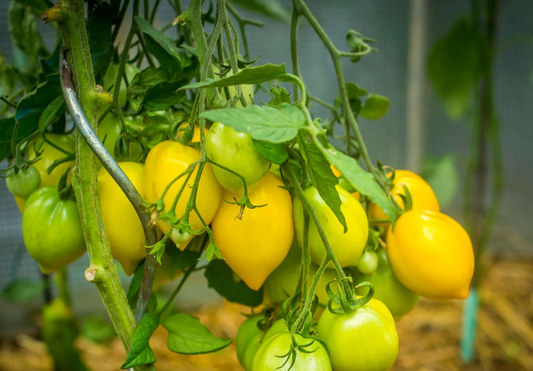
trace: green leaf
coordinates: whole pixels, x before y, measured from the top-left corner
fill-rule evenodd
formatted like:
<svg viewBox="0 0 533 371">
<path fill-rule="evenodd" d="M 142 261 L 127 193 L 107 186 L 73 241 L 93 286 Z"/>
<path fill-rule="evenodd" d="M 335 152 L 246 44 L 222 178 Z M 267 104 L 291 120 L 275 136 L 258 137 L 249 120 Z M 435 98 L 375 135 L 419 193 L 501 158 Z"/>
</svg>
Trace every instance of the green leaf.
<svg viewBox="0 0 533 371">
<path fill-rule="evenodd" d="M 129 286 L 127 294 L 127 299 L 131 309 L 135 310 L 137 302 L 138 297 L 142 283 L 144 271 L 144 259 L 136 269 Z"/>
<path fill-rule="evenodd" d="M 112 37 L 113 15 L 110 10 L 111 6 L 105 3 L 103 3 L 92 11 L 86 26 L 89 45 L 94 72 L 96 75 L 100 74 L 104 74 L 112 58 L 114 49 L 112 43 Z"/>
<path fill-rule="evenodd" d="M 363 195 L 369 197 L 371 201 L 378 205 L 387 215 L 392 222 L 395 222 L 397 218 L 397 212 L 392 203 L 375 179 L 373 175 L 365 171 L 361 168 L 356 160 L 343 154 L 343 153 L 332 147 L 328 148 L 320 147 L 320 149 L 326 158 L 342 173 L 344 177 L 351 185 L 354 188 Z"/>
<path fill-rule="evenodd" d="M 12 281 L 2 289 L 1 296 L 2 299 L 12 304 L 25 304 L 42 295 L 44 287 L 42 281 L 32 281 L 24 279 L 19 279 Z"/>
<path fill-rule="evenodd" d="M 479 48 L 478 44 L 478 40 L 470 20 L 465 17 L 459 19 L 454 25 L 448 33 L 434 44 L 427 61 L 427 71 L 430 79 L 434 87 L 441 98 L 444 104 L 448 114 L 452 119 L 457 119 L 463 116 L 470 103 L 474 84 L 478 81 L 480 74 L 480 70 L 478 52 Z"/>
<path fill-rule="evenodd" d="M 254 307 L 260 305 L 263 299 L 263 289 L 256 291 L 249 288 L 243 280 L 235 281 L 232 269 L 222 260 L 211 260 L 206 269 L 204 274 L 208 282 L 208 286 L 214 290 L 228 301 Z"/>
<path fill-rule="evenodd" d="M 281 88 L 273 87 L 270 90 L 274 97 L 269 101 L 268 105 L 273 107 L 280 108 L 282 103 L 286 103 L 290 104 L 291 102 L 290 98 L 290 94 L 285 88 Z"/>
<path fill-rule="evenodd" d="M 338 179 L 332 172 L 330 164 L 324 157 L 320 150 L 314 143 L 304 141 L 303 137 L 299 135 L 298 142 L 300 151 L 306 160 L 309 175 L 313 185 L 317 190 L 322 198 L 334 213 L 341 224 L 344 228 L 344 234 L 347 230 L 347 226 L 345 218 L 341 210 L 341 201 L 338 192 L 335 187 L 338 183 Z"/>
<path fill-rule="evenodd" d="M 385 97 L 377 94 L 371 93 L 367 98 L 364 104 L 361 108 L 359 112 L 360 116 L 366 119 L 372 120 L 376 120 L 384 116 L 388 111 L 390 101 Z"/>
<path fill-rule="evenodd" d="M 171 260 L 174 271 L 180 269 L 182 270 L 186 269 L 192 266 L 196 262 L 199 257 L 199 252 L 190 250 L 191 243 L 189 243 L 187 248 L 183 251 L 174 246 L 170 247 L 165 250 Z M 169 243 L 173 244 L 169 238 Z"/>
<path fill-rule="evenodd" d="M 46 81 L 37 86 L 34 90 L 21 98 L 17 105 L 16 113 L 15 115 L 21 126 L 24 126 L 20 122 L 24 117 L 32 113 L 42 113 L 57 97 L 62 96 L 58 73 L 46 76 Z"/>
<path fill-rule="evenodd" d="M 38 125 L 40 131 L 44 131 L 50 125 L 59 119 L 65 112 L 66 107 L 63 96 L 59 96 L 53 101 L 48 105 L 42 114 L 39 119 L 39 127 Z"/>
<path fill-rule="evenodd" d="M 136 15 L 135 20 L 143 35 L 147 49 L 159 62 L 168 74 L 171 79 L 176 79 L 181 75 L 184 69 L 192 64 L 192 62 L 186 51 L 181 49 L 176 46 L 171 38 L 165 35 L 160 31 L 153 27 L 149 22 Z"/>
<path fill-rule="evenodd" d="M 459 171 L 455 160 L 450 154 L 440 159 L 434 160 L 425 160 L 423 173 L 424 177 L 434 191 L 441 207 L 445 207 L 451 204 L 455 199 L 459 185 Z"/>
<path fill-rule="evenodd" d="M 143 70 L 135 76 L 131 83 L 131 87 L 148 87 L 156 85 L 160 83 L 168 81 L 169 79 L 168 75 L 165 70 L 161 67 L 156 68 L 151 66 L 149 66 Z M 131 91 L 134 88 L 130 88 Z"/>
<path fill-rule="evenodd" d="M 54 5 L 53 2 L 46 0 L 13 0 L 20 4 L 26 7 L 30 8 L 30 9 L 35 16 L 38 16 L 43 12 L 50 8 Z"/>
<path fill-rule="evenodd" d="M 276 19 L 283 21 L 289 21 L 290 17 L 290 13 L 289 9 L 284 6 L 280 1 L 276 0 L 232 0 L 231 2 L 237 5 L 250 10 L 270 17 Z"/>
<path fill-rule="evenodd" d="M 267 106 L 260 107 L 255 105 L 251 105 L 244 108 L 233 108 L 221 109 L 204 112 L 200 116 L 213 121 L 218 121 L 233 128 L 238 131 L 248 133 L 256 140 L 274 143 L 282 143 L 294 139 L 299 129 L 304 128 L 306 123 L 304 115 L 299 109 L 287 103 L 283 103 L 280 109 Z"/>
<path fill-rule="evenodd" d="M 8 26 L 12 41 L 19 49 L 32 58 L 35 59 L 39 56 L 47 56 L 48 54 L 40 34 L 37 29 L 36 17 L 30 8 L 16 1 L 12 1 L 8 9 Z"/>
<path fill-rule="evenodd" d="M 209 353 L 217 351 L 226 347 L 231 343 L 232 339 L 217 338 L 196 318 L 184 313 L 179 313 L 166 317 L 162 320 L 162 324 L 169 332 L 168 343 L 168 347 L 171 351 L 182 354 L 190 354 L 188 355 Z"/>
<path fill-rule="evenodd" d="M 186 96 L 185 91 L 178 91 L 178 88 L 183 84 L 180 82 L 163 82 L 148 88 L 143 98 L 142 105 L 149 111 L 164 111 L 183 100 Z"/>
<path fill-rule="evenodd" d="M 292 81 L 292 76 L 285 71 L 285 64 L 278 65 L 272 64 L 266 64 L 255 67 L 248 67 L 243 69 L 236 74 L 218 79 L 213 79 L 209 78 L 203 81 L 191 84 L 181 87 L 181 89 L 189 89 L 211 87 L 222 87 L 245 84 L 259 84 L 267 81 L 276 79 L 287 82 Z"/>
<path fill-rule="evenodd" d="M 280 165 L 285 162 L 288 158 L 288 154 L 285 148 L 282 144 L 278 144 L 267 142 L 253 140 L 254 147 L 259 151 L 264 158 L 273 163 Z"/>
<path fill-rule="evenodd" d="M 150 338 L 155 330 L 159 325 L 159 315 L 152 313 L 147 313 L 142 318 L 138 325 L 132 340 L 130 351 L 124 363 L 121 367 L 121 369 L 126 369 L 142 365 L 152 364 L 156 362 L 156 358 L 155 355 L 150 347 L 149 342 Z"/>
</svg>

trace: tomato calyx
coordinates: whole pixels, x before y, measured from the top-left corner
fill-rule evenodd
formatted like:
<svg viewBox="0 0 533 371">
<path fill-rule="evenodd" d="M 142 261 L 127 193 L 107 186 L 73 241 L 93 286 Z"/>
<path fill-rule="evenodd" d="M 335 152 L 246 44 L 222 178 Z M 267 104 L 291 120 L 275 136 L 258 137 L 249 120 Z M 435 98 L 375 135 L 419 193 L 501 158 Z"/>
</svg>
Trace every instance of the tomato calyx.
<svg viewBox="0 0 533 371">
<path fill-rule="evenodd" d="M 369 289 L 368 293 L 364 296 L 358 299 L 353 299 L 355 296 L 350 293 L 350 297 L 348 300 L 342 290 L 343 287 L 335 280 L 330 282 L 326 286 L 326 291 L 330 299 L 328 303 L 328 309 L 331 313 L 336 314 L 350 313 L 357 310 L 369 302 L 374 295 L 375 289 L 373 284 L 369 282 L 362 282 L 353 288 L 356 289 L 366 287 L 370 288 Z M 331 284 L 334 283 L 338 284 L 338 291 L 334 292 L 331 288 Z M 346 278 L 351 281 L 351 276 Z"/>
<path fill-rule="evenodd" d="M 70 199 L 75 200 L 73 189 L 72 185 L 67 183 L 68 176 L 70 172 L 70 167 L 69 167 L 60 178 L 58 186 L 59 197 L 60 199 L 65 200 Z"/>
</svg>

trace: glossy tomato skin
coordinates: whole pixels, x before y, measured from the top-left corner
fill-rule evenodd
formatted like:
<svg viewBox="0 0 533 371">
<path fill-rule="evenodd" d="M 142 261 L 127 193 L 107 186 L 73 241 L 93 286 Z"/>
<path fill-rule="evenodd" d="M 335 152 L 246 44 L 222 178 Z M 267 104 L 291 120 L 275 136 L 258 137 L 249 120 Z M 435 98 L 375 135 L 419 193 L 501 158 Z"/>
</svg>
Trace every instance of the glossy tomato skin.
<svg viewBox="0 0 533 371">
<path fill-rule="evenodd" d="M 365 250 L 359 259 L 356 266 L 359 272 L 363 274 L 371 274 L 377 269 L 378 265 L 378 257 L 376 253 L 372 250 Z"/>
<path fill-rule="evenodd" d="M 135 271 L 138 265 L 146 256 L 146 242 L 142 225 L 132 205 L 120 188 L 106 170 L 102 168 L 97 174 L 99 195 L 102 214 L 113 256 L 122 266 L 125 272 L 128 276 L 132 275 Z M 144 165 L 139 163 L 131 162 L 119 162 L 118 164 L 143 198 L 145 195 L 143 184 Z"/>
<path fill-rule="evenodd" d="M 301 250 L 297 245 L 294 240 L 287 255 L 283 261 L 267 278 L 264 285 L 264 292 L 266 297 L 276 304 L 281 303 L 294 293 L 300 277 L 302 269 L 301 264 Z"/>
<path fill-rule="evenodd" d="M 212 231 L 217 245 L 226 262 L 241 279 L 252 289 L 258 290 L 262 285 L 270 273 L 280 265 L 286 256 L 293 240 L 294 233 L 292 215 L 292 203 L 290 195 L 286 189 L 280 188 L 284 185 L 281 180 L 271 173 L 267 173 L 253 192 L 248 195 L 253 205 L 267 205 L 250 209 L 245 209 L 241 219 L 236 218 L 240 212 L 240 206 L 221 201 L 220 207 L 212 223 Z M 232 200 L 235 195 L 227 192 L 223 195 L 226 200 Z"/>
<path fill-rule="evenodd" d="M 250 134 L 239 132 L 235 130 L 230 126 L 226 126 L 219 122 L 215 122 L 211 127 L 207 135 L 206 142 L 206 152 L 209 159 L 238 173 L 244 177 L 249 191 L 252 191 L 269 169 L 270 162 L 261 155 L 254 146 Z M 213 169 L 218 180 L 222 187 L 231 192 L 238 193 L 242 192 L 243 184 L 241 179 L 237 176 L 221 168 L 214 166 Z"/>
<path fill-rule="evenodd" d="M 405 195 L 402 185 L 407 187 L 412 198 L 412 209 L 417 210 L 425 210 L 438 212 L 441 210 L 436 196 L 430 185 L 420 176 L 408 170 L 396 170 L 395 172 L 394 187 L 390 192 L 399 206 L 404 207 L 403 201 L 400 195 Z M 369 214 L 371 220 L 388 220 L 388 216 L 376 204 L 370 203 Z M 384 226 L 385 232 L 387 231 L 389 224 L 387 223 L 380 223 L 380 225 Z"/>
<path fill-rule="evenodd" d="M 411 290 L 428 299 L 464 299 L 468 296 L 470 283 L 474 270 L 474 255 L 471 241 L 467 233 L 462 226 L 449 216 L 438 212 L 412 210 L 403 214 L 389 231 L 387 237 L 387 247 L 389 259 L 394 272 L 402 284 Z"/>
<path fill-rule="evenodd" d="M 393 365 L 398 353 L 398 338 L 393 317 L 385 305 L 376 299 L 371 299 L 368 303 L 354 312 L 341 314 L 333 314 L 326 309 L 318 322 L 318 337 L 326 343 L 331 353 L 330 358 L 333 370 L 338 371 L 386 371 Z"/>
<path fill-rule="evenodd" d="M 22 221 L 22 228 L 24 241 L 29 254 L 36 260 L 43 273 L 51 273 L 57 269 L 73 262 L 80 258 L 85 253 L 86 248 L 80 219 L 76 202 L 69 199 L 61 200 L 56 186 L 44 186 L 33 192 L 28 199 Z"/>
<path fill-rule="evenodd" d="M 420 296 L 402 285 L 393 272 L 388 259 L 387 253 L 384 249 L 380 249 L 377 253 L 378 263 L 377 269 L 373 272 L 369 274 L 363 274 L 359 272 L 357 268 L 352 268 L 354 284 L 358 284 L 367 281 L 372 283 L 375 289 L 374 298 L 379 300 L 386 305 L 395 319 L 399 319 L 412 310 L 416 305 Z M 365 295 L 369 288 L 361 288 L 356 290 L 357 295 Z"/>
<path fill-rule="evenodd" d="M 240 363 L 246 371 L 251 371 L 251 364 L 256 351 L 259 347 L 263 332 L 259 327 L 259 322 L 265 318 L 261 315 L 260 315 L 250 317 L 242 323 L 238 330 L 235 342 L 237 357 Z"/>
<path fill-rule="evenodd" d="M 168 184 L 185 171 L 188 166 L 200 158 L 200 152 L 195 148 L 171 141 L 164 141 L 155 146 L 148 154 L 145 164 L 143 181 L 147 202 L 155 202 L 160 198 Z M 200 180 L 196 200 L 197 207 L 206 225 L 211 222 L 217 211 L 221 198 L 221 190 L 210 165 L 205 164 Z M 181 218 L 185 212 L 187 203 L 191 194 L 198 168 L 196 167 L 182 193 L 175 210 L 177 218 Z M 184 176 L 172 184 L 164 198 L 164 203 L 166 212 L 171 207 L 177 194 L 185 182 L 186 176 Z M 195 230 L 200 230 L 204 226 L 194 211 L 189 214 L 189 221 Z M 163 233 L 167 232 L 170 228 L 163 220 L 157 220 L 157 226 Z M 180 244 L 180 249 L 184 250 L 189 242 Z"/>
<path fill-rule="evenodd" d="M 30 165 L 27 169 L 20 169 L 17 174 L 13 174 L 6 178 L 6 184 L 8 189 L 14 196 L 25 199 L 29 197 L 31 193 L 39 187 L 40 183 L 40 175 L 37 169 Z"/>
<path fill-rule="evenodd" d="M 47 172 L 47 168 L 56 160 L 62 159 L 67 156 L 66 154 L 45 142 L 40 149 L 41 154 L 38 161 L 33 165 L 39 172 L 41 180 L 40 187 L 48 185 L 57 186 L 61 177 L 70 166 L 71 170 L 75 165 L 75 161 L 69 161 L 58 165 L 49 175 Z M 75 148 L 74 137 L 70 135 L 58 134 L 50 134 L 46 133 L 46 138 L 55 145 L 71 153 L 75 153 Z M 28 152 L 30 160 L 35 158 L 36 155 L 31 145 Z"/>
<path fill-rule="evenodd" d="M 313 206 L 320 222 L 328 239 L 330 246 L 337 259 L 343 268 L 356 263 L 366 244 L 368 236 L 368 221 L 365 211 L 357 199 L 343 188 L 336 186 L 341 200 L 341 209 L 345 217 L 348 228 L 346 233 L 335 215 L 320 196 L 317 190 L 313 187 L 309 187 L 304 190 L 305 195 Z M 313 221 L 310 219 L 309 232 L 309 245 L 312 261 L 316 264 L 321 264 L 326 254 L 325 248 L 319 235 L 318 230 Z M 297 197 L 294 202 L 294 214 L 296 237 L 299 245 L 303 248 L 304 223 L 303 222 L 303 209 L 300 201 Z M 330 269 L 334 266 L 330 263 Z"/>
<path fill-rule="evenodd" d="M 252 371 L 269 371 L 278 370 L 285 371 L 289 370 L 298 371 L 328 371 L 332 370 L 327 351 L 317 340 L 307 349 L 316 351 L 309 353 L 305 353 L 297 350 L 296 360 L 291 369 L 291 361 L 285 362 L 286 359 L 280 356 L 286 355 L 291 348 L 292 342 L 290 333 L 286 332 L 275 335 L 264 341 L 256 352 L 253 362 Z M 307 339 L 297 334 L 296 337 L 298 343 L 302 345 L 310 343 L 313 339 Z"/>
</svg>

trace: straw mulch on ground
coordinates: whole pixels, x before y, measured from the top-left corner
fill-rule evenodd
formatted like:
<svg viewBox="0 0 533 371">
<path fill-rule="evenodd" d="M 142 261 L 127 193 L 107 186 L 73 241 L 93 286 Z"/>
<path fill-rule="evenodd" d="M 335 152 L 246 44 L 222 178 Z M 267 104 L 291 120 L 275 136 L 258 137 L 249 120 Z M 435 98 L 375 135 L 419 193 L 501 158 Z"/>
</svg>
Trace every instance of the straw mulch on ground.
<svg viewBox="0 0 533 371">
<path fill-rule="evenodd" d="M 451 371 L 455 370 L 506 371 L 533 370 L 533 259 L 501 259 L 490 260 L 482 294 L 483 303 L 479 318 L 479 328 L 477 346 L 477 358 L 474 364 L 465 366 L 461 364 L 459 357 L 459 341 L 461 332 L 462 302 L 456 301 L 443 303 L 421 300 L 417 308 L 398 323 L 400 342 L 400 352 L 393 371 Z M 177 355 L 167 350 L 165 330 L 158 329 L 151 341 L 152 348 L 157 355 L 157 371 L 216 371 L 241 370 L 236 358 L 233 345 L 222 351 L 213 354 L 194 356 Z M 0 371 L 53 371 L 43 343 L 26 335 L 20 335 L 15 339 L 0 344 Z M 77 343 L 90 369 L 100 371 L 117 371 L 125 358 L 125 354 L 118 339 L 105 346 L 95 344 L 81 337 Z M 234 337 L 243 318 L 239 313 L 239 308 L 231 304 L 204 308 L 196 314 L 206 326 L 219 336 Z"/>
</svg>

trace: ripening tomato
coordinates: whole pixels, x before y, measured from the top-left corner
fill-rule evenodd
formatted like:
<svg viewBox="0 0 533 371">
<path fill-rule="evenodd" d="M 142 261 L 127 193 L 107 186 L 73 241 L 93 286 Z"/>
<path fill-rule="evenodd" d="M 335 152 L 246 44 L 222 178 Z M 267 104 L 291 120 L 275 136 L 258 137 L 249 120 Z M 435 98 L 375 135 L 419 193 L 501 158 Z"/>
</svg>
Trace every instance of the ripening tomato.
<svg viewBox="0 0 533 371">
<path fill-rule="evenodd" d="M 439 204 L 436 195 L 428 183 L 420 176 L 408 170 L 396 170 L 395 172 L 394 187 L 390 192 L 399 206 L 404 207 L 403 201 L 400 195 L 405 195 L 405 193 L 402 186 L 405 185 L 408 189 L 412 199 L 412 210 L 425 210 L 439 212 L 440 210 Z M 369 210 L 369 216 L 371 220 L 388 220 L 388 216 L 381 210 L 378 205 L 371 203 Z M 390 223 L 380 223 L 384 228 L 386 232 Z M 392 172 L 388 175 L 391 176 Z"/>
<path fill-rule="evenodd" d="M 108 68 L 105 73 L 103 86 L 105 90 L 109 91 L 115 85 L 118 72 L 119 68 L 119 65 L 115 63 L 110 63 Z M 135 76 L 140 72 L 139 68 L 132 64 L 127 63 L 125 66 L 125 73 L 128 83 L 131 84 Z M 119 103 L 122 108 L 126 102 L 128 89 L 125 82 L 122 80 L 119 92 Z M 114 93 L 114 87 L 111 91 L 111 93 Z"/>
<path fill-rule="evenodd" d="M 375 289 L 374 298 L 379 300 L 385 304 L 395 318 L 399 319 L 412 310 L 417 304 L 419 297 L 418 295 L 401 284 L 395 275 L 390 265 L 386 250 L 381 249 L 377 252 L 378 264 L 377 268 L 374 272 L 366 274 L 359 273 L 357 269 L 352 269 L 354 284 L 358 284 L 367 281 L 373 284 Z M 368 288 L 363 287 L 356 290 L 356 294 L 363 295 L 367 293 Z"/>
<path fill-rule="evenodd" d="M 356 266 L 359 272 L 363 274 L 371 274 L 377 269 L 378 265 L 378 257 L 376 253 L 372 250 L 365 250 L 359 259 Z"/>
<path fill-rule="evenodd" d="M 254 355 L 259 347 L 263 333 L 259 326 L 260 321 L 264 319 L 264 315 L 256 315 L 249 318 L 242 323 L 236 335 L 235 344 L 237 357 L 240 363 L 246 371 L 250 371 Z"/>
<path fill-rule="evenodd" d="M 57 186 L 43 186 L 32 193 L 27 201 L 22 220 L 22 226 L 23 238 L 28 252 L 38 264 L 43 273 L 50 273 L 77 260 L 85 253 L 86 249 L 83 232 L 76 201 L 69 199 L 61 199 L 58 190 Z"/>
<path fill-rule="evenodd" d="M 106 170 L 102 168 L 97 174 L 99 195 L 102 213 L 113 257 L 120 262 L 125 272 L 128 276 L 132 275 L 135 271 L 138 265 L 146 256 L 146 242 L 142 225 L 132 205 L 118 185 Z M 139 163 L 131 162 L 120 162 L 118 164 L 143 198 L 145 194 L 143 186 L 143 179 L 144 165 Z"/>
<path fill-rule="evenodd" d="M 19 198 L 26 199 L 30 196 L 30 194 L 38 188 L 40 184 L 40 175 L 37 169 L 33 166 L 29 166 L 29 167 L 25 169 L 21 169 L 15 174 L 13 174 L 6 178 L 6 184 L 8 189 L 14 196 Z"/>
<path fill-rule="evenodd" d="M 288 352 L 292 347 L 291 333 L 285 332 L 273 336 L 263 342 L 257 351 L 253 360 L 252 371 L 270 371 L 277 370 L 286 371 L 290 370 L 295 371 L 329 371 L 332 369 L 328 354 L 324 347 L 316 340 L 305 338 L 296 333 L 296 341 L 301 345 L 305 345 L 314 342 L 310 346 L 306 348 L 306 353 L 296 349 L 296 358 L 293 365 L 290 358 L 287 362 L 286 356 Z"/>
<path fill-rule="evenodd" d="M 49 175 L 47 172 L 47 168 L 55 161 L 66 157 L 66 154 L 46 142 L 44 142 L 39 152 L 41 153 L 39 161 L 32 165 L 39 173 L 40 177 L 40 182 L 39 187 L 50 185 L 57 186 L 61 177 L 70 166 L 71 170 L 75 164 L 74 160 L 65 162 L 55 167 Z M 53 134 L 47 133 L 46 138 L 56 146 L 70 153 L 74 153 L 75 149 L 74 136 L 61 134 Z M 15 200 L 20 211 L 23 213 L 25 206 L 25 199 L 21 197 L 15 196 Z M 35 159 L 36 155 L 32 145 L 30 145 L 28 151 L 28 158 L 31 160 Z"/>
<path fill-rule="evenodd" d="M 337 259 L 343 268 L 355 263 L 363 251 L 367 241 L 368 235 L 368 221 L 365 211 L 357 199 L 344 189 L 338 186 L 336 188 L 339 194 L 341 202 L 341 209 L 344 215 L 348 229 L 344 234 L 344 229 L 333 212 L 321 197 L 316 189 L 311 186 L 304 190 L 305 195 L 314 208 L 328 240 L 331 248 Z M 309 234 L 309 244 L 312 261 L 317 264 L 321 263 L 326 255 L 325 247 L 320 237 L 316 226 L 310 217 Z M 300 201 L 297 197 L 294 202 L 294 214 L 296 234 L 298 243 L 303 249 L 304 222 L 303 209 Z M 334 267 L 331 263 L 329 267 Z"/>
<path fill-rule="evenodd" d="M 371 299 L 367 304 L 353 312 L 340 314 L 333 314 L 329 310 L 325 310 L 318 323 L 318 330 L 319 338 L 324 341 L 331 353 L 330 358 L 333 370 L 338 371 L 386 371 L 393 365 L 398 353 L 398 337 L 394 320 L 390 312 L 385 305 L 376 299 Z"/>
<path fill-rule="evenodd" d="M 241 219 L 237 218 L 241 210 L 239 205 L 221 202 L 220 207 L 212 223 L 212 229 L 215 241 L 226 262 L 241 279 L 252 289 L 258 290 L 262 285 L 270 273 L 280 265 L 286 256 L 293 240 L 294 233 L 292 215 L 292 204 L 289 192 L 283 188 L 284 184 L 281 180 L 271 173 L 267 173 L 253 192 L 248 195 L 253 205 L 267 205 L 250 209 L 245 209 Z M 226 192 L 224 196 L 225 200 L 232 200 L 236 195 Z"/>
<path fill-rule="evenodd" d="M 248 191 L 252 191 L 269 169 L 270 162 L 264 158 L 254 146 L 251 136 L 249 134 L 236 131 L 231 126 L 226 126 L 219 122 L 215 122 L 210 129 L 206 139 L 206 152 L 208 157 L 215 162 L 243 176 L 248 187 Z M 242 180 L 237 176 L 215 165 L 213 168 L 218 181 L 227 190 L 236 193 L 241 193 L 243 186 Z"/>
<path fill-rule="evenodd" d="M 474 270 L 474 255 L 471 241 L 467 233 L 462 226 L 449 216 L 438 212 L 412 210 L 403 214 L 396 222 L 394 228 L 389 230 L 387 237 L 387 250 L 391 265 L 398 279 L 409 289 L 428 299 L 464 299 L 468 296 L 470 283 Z"/>
<path fill-rule="evenodd" d="M 143 185 L 146 195 L 146 201 L 155 202 L 160 198 L 167 186 L 193 163 L 200 158 L 200 152 L 195 148 L 171 141 L 164 141 L 155 146 L 149 153 L 145 163 Z M 205 164 L 200 180 L 196 200 L 198 210 L 206 224 L 210 224 L 217 211 L 221 198 L 221 190 L 210 165 Z M 184 215 L 198 169 L 198 165 L 194 170 L 176 205 L 175 212 L 178 219 Z M 187 176 L 183 176 L 173 183 L 164 197 L 165 212 L 169 210 L 173 203 L 175 198 L 185 181 Z M 198 230 L 204 227 L 197 214 L 193 210 L 188 217 L 193 229 Z M 163 232 L 167 232 L 170 228 L 165 221 L 157 220 L 157 226 Z M 183 243 L 179 247 L 182 251 L 188 243 Z"/>
</svg>

